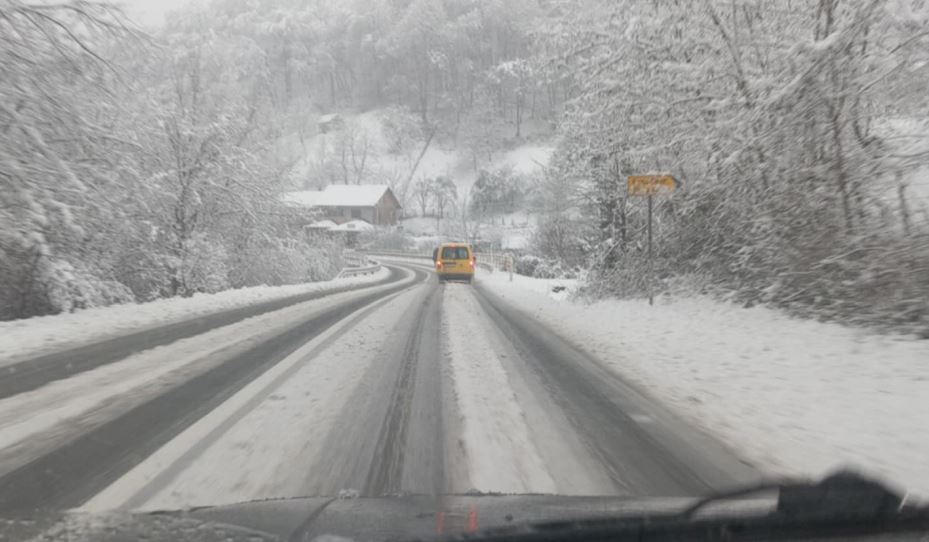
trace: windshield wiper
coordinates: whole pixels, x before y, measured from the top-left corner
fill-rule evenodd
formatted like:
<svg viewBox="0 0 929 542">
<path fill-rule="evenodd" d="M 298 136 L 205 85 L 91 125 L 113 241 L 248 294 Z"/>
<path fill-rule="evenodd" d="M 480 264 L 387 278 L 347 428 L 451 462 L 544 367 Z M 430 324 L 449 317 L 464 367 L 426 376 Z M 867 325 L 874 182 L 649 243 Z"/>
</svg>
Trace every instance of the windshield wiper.
<svg viewBox="0 0 929 542">
<path fill-rule="evenodd" d="M 880 483 L 868 479 L 853 471 L 840 471 L 816 483 L 799 480 L 768 483 L 732 490 L 702 498 L 681 512 L 680 516 L 691 519 L 700 511 L 715 503 L 776 491 L 778 495 L 776 513 L 790 518 L 819 517 L 846 517 L 866 519 L 884 517 L 898 513 L 904 505 L 904 499 Z"/>
<path fill-rule="evenodd" d="M 488 530 L 481 533 L 460 536 L 456 539 L 517 542 L 636 540 L 696 540 L 783 539 L 827 537 L 857 537 L 880 533 L 929 532 L 929 508 L 907 504 L 905 499 L 882 484 L 850 471 L 841 471 L 815 483 L 800 481 L 783 481 L 742 488 L 702 498 L 682 511 L 586 520 L 548 522 Z M 776 506 L 761 512 L 748 512 L 738 505 L 753 496 L 778 492 Z M 709 514 L 709 507 L 719 508 Z"/>
</svg>

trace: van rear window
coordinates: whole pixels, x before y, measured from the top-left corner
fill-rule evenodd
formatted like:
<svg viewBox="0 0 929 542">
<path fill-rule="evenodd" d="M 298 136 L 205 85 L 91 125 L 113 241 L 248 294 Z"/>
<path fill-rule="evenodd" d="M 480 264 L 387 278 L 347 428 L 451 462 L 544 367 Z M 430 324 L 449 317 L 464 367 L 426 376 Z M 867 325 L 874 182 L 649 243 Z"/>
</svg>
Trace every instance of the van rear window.
<svg viewBox="0 0 929 542">
<path fill-rule="evenodd" d="M 468 249 L 465 247 L 444 247 L 443 249 L 441 258 L 444 259 L 465 260 L 469 259 Z"/>
</svg>

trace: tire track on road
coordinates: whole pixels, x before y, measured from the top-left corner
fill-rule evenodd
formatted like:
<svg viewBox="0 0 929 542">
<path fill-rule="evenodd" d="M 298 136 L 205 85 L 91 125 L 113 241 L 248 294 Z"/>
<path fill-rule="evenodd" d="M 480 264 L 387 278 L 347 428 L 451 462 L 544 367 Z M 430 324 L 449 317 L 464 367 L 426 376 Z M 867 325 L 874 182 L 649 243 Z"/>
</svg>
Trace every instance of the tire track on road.
<svg viewBox="0 0 929 542">
<path fill-rule="evenodd" d="M 14 470 L 0 477 L 0 511 L 32 510 L 42 508 L 72 508 L 78 506 L 127 472 L 153 452 L 234 394 L 249 382 L 286 357 L 306 342 L 363 307 L 409 287 L 402 283 L 357 298 L 322 312 L 296 326 L 173 388 Z M 412 271 L 419 280 L 427 274 L 421 271 Z"/>
<path fill-rule="evenodd" d="M 173 462 L 122 504 L 121 509 L 131 510 L 143 506 L 168 486 L 192 463 L 232 427 L 239 422 L 262 402 L 267 400 L 273 391 L 280 388 L 286 381 L 302 370 L 307 363 L 312 363 L 313 358 L 347 333 L 351 332 L 355 325 L 386 304 L 395 297 L 391 296 L 372 303 L 354 314 L 341 329 L 328 337 L 306 355 L 306 359 L 289 367 L 252 396 L 246 403 L 241 406 Z"/>
<path fill-rule="evenodd" d="M 440 370 L 439 365 L 438 309 L 440 300 L 437 284 L 430 279 L 420 287 L 408 309 L 394 316 L 396 324 L 380 346 L 380 353 L 362 377 L 325 441 L 325 445 L 317 457 L 312 458 L 305 480 L 305 495 L 331 495 L 350 489 L 368 497 L 407 492 L 430 494 L 441 492 L 444 487 L 444 435 L 441 422 L 442 415 Z"/>
<path fill-rule="evenodd" d="M 390 277 L 360 286 L 348 286 L 320 292 L 313 292 L 202 316 L 137 332 L 75 348 L 31 358 L 5 366 L 0 377 L 0 399 L 36 389 L 50 382 L 67 378 L 79 373 L 121 360 L 133 354 L 197 335 L 256 316 L 308 301 L 322 298 L 335 294 L 395 282 L 400 279 L 395 271 Z"/>
<path fill-rule="evenodd" d="M 668 412 L 636 391 L 579 349 L 571 345 L 528 315 L 510 308 L 501 300 L 479 288 L 476 296 L 483 309 L 542 378 L 551 396 L 571 421 L 578 434 L 587 442 L 591 452 L 608 471 L 616 487 L 638 496 L 693 496 L 757 480 L 758 475 L 723 446 L 676 419 Z"/>
<path fill-rule="evenodd" d="M 437 287 L 430 286 L 408 335 L 400 359 L 400 365 L 385 418 L 380 430 L 375 448 L 374 458 L 364 486 L 364 495 L 387 495 L 407 491 L 441 494 L 444 484 L 442 410 L 438 364 L 440 360 L 437 331 L 429 334 L 430 324 L 436 325 L 440 314 Z"/>
</svg>

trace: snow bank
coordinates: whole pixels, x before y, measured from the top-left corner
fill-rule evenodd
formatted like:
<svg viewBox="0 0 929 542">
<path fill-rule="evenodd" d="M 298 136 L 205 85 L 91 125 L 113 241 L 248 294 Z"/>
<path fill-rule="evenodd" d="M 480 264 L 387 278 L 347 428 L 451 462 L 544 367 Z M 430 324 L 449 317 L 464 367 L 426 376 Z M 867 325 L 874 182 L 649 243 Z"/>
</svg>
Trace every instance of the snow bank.
<svg viewBox="0 0 929 542">
<path fill-rule="evenodd" d="M 851 465 L 885 478 L 920 495 L 929 496 L 929 427 L 924 419 L 929 406 L 929 341 L 883 336 L 828 323 L 794 319 L 768 308 L 745 309 L 704 298 L 657 300 L 653 308 L 643 301 L 603 300 L 590 305 L 563 299 L 573 285 L 568 281 L 530 279 L 518 276 L 510 283 L 506 273 L 479 273 L 479 285 L 533 316 L 600 359 L 628 381 L 636 383 L 695 423 L 720 437 L 750 461 L 772 474 L 820 475 L 839 466 Z M 557 284 L 568 288 L 555 295 L 550 289 Z"/>
<path fill-rule="evenodd" d="M 118 305 L 89 309 L 76 312 L 4 322 L 0 322 L 0 366 L 52 351 L 91 343 L 157 326 L 260 303 L 313 292 L 324 292 L 352 286 L 359 286 L 379 281 L 389 276 L 390 270 L 383 269 L 371 275 L 335 279 L 326 281 L 274 287 L 263 286 L 230 290 L 213 294 L 196 294 L 188 298 L 163 299 L 147 303 Z"/>
</svg>

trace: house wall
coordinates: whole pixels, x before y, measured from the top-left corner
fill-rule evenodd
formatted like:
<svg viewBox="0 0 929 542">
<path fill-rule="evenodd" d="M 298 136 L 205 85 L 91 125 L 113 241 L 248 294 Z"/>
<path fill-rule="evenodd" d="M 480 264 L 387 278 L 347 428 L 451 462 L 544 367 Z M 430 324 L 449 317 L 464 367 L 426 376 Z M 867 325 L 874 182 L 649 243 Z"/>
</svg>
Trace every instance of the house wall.
<svg viewBox="0 0 929 542">
<path fill-rule="evenodd" d="M 369 223 L 377 225 L 395 225 L 398 221 L 400 217 L 400 207 L 395 202 L 393 198 L 387 197 L 382 197 L 380 201 L 374 206 L 348 206 L 326 207 L 321 208 L 325 218 L 330 219 L 340 224 L 354 219 L 362 219 Z"/>
<path fill-rule="evenodd" d="M 328 207 L 322 208 L 326 217 L 338 223 L 343 223 L 355 219 L 361 219 L 373 224 L 377 223 L 375 220 L 377 213 L 374 207 L 364 207 L 356 206 L 350 207 L 347 206 L 343 207 Z"/>
<path fill-rule="evenodd" d="M 380 225 L 392 225 L 396 224 L 399 218 L 399 207 L 393 203 L 392 198 L 382 197 L 375 208 L 377 215 L 377 222 L 373 222 Z"/>
</svg>

